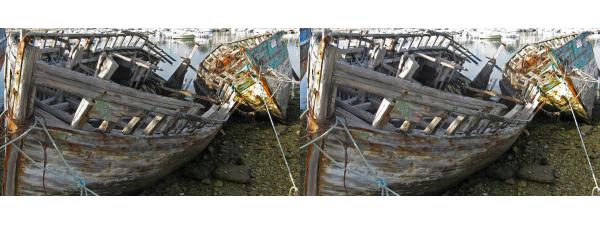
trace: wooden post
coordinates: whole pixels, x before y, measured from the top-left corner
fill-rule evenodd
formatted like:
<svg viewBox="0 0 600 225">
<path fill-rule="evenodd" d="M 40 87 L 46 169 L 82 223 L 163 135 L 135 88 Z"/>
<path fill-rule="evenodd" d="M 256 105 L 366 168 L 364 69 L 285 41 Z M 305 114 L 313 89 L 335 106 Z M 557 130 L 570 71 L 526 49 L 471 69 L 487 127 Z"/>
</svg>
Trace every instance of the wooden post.
<svg viewBox="0 0 600 225">
<path fill-rule="evenodd" d="M 397 72 L 398 72 L 397 76 L 404 79 L 411 79 L 414 74 L 418 68 L 419 66 L 418 62 L 416 60 L 413 55 L 408 55 L 406 52 L 401 58 Z"/>
<path fill-rule="evenodd" d="M 330 46 L 324 39 L 320 45 L 324 52 L 321 65 L 321 70 L 317 72 L 316 76 L 320 79 L 319 86 L 313 88 L 317 88 L 316 96 L 313 96 L 314 103 L 312 106 L 314 115 L 318 124 L 324 125 L 328 115 L 327 110 L 329 108 L 329 104 L 333 104 L 331 96 L 333 88 L 333 72 L 336 60 L 336 56 L 337 52 L 335 48 Z"/>
<path fill-rule="evenodd" d="M 329 45 L 329 38 L 323 34 L 323 38 L 319 35 L 313 35 L 309 49 L 309 60 L 311 63 L 308 69 L 308 84 L 309 88 L 308 95 L 308 129 L 314 134 L 313 138 L 317 136 L 326 128 L 327 123 L 327 112 L 329 108 L 329 104 L 333 104 L 331 95 L 333 83 L 333 71 L 336 59 L 336 48 Z M 320 156 L 320 152 L 313 147 L 315 146 L 309 146 L 307 152 L 305 178 L 305 195 L 318 195 L 317 175 Z M 323 146 L 323 141 L 320 141 L 318 145 Z"/>
<path fill-rule="evenodd" d="M 80 45 L 78 45 L 74 46 L 74 49 L 70 52 L 68 64 L 67 63 L 68 68 L 72 69 L 76 66 L 78 65 L 82 58 L 82 57 L 87 45 L 87 40 L 83 40 L 85 41 Z"/>
<path fill-rule="evenodd" d="M 32 75 L 35 68 L 35 63 L 41 56 L 41 49 L 28 45 L 29 37 L 23 37 L 19 44 L 16 58 L 14 65 L 6 64 L 13 66 L 13 73 L 5 73 L 5 81 L 10 80 L 5 88 L 5 98 L 7 105 L 6 122 L 7 136 L 8 140 L 12 140 L 22 134 L 26 129 L 32 118 L 34 109 L 35 88 Z M 16 185 L 17 187 L 17 173 L 20 156 L 19 150 L 14 149 L 12 145 L 7 145 L 5 151 L 4 168 L 3 175 L 2 192 L 4 196 L 17 194 Z M 19 146 L 23 146 L 24 139 L 22 139 L 13 144 Z M 7 71 L 11 68 L 5 68 Z M 10 92 L 10 96 L 6 95 Z"/>
<path fill-rule="evenodd" d="M 377 67 L 383 63 L 384 58 L 386 50 L 383 46 L 384 45 L 377 45 L 375 49 L 374 51 L 373 49 L 373 59 L 370 64 L 369 67 L 373 69 Z"/>
<path fill-rule="evenodd" d="M 150 135 L 154 134 L 155 129 L 159 127 L 165 117 L 165 116 L 161 114 L 157 114 L 153 119 L 146 127 L 144 130 L 144 134 L 146 135 Z"/>
<path fill-rule="evenodd" d="M 381 103 L 375 115 L 374 119 L 372 123 L 372 126 L 376 128 L 381 128 L 389 122 L 390 118 L 390 113 L 393 108 L 394 103 L 392 102 L 395 102 L 391 99 L 384 98 Z M 408 118 L 404 118 L 405 120 Z"/>
<path fill-rule="evenodd" d="M 423 133 L 429 135 L 436 131 L 437 128 L 440 123 L 444 118 L 441 116 L 436 116 L 430 123 L 423 131 Z"/>
<path fill-rule="evenodd" d="M 464 115 L 458 115 L 449 126 L 446 131 L 446 135 L 454 135 L 455 133 L 458 129 L 462 123 L 464 121 L 465 117 Z"/>
<path fill-rule="evenodd" d="M 140 115 L 135 116 L 128 122 L 127 126 L 124 127 L 122 131 L 123 134 L 129 134 L 134 133 L 132 132 L 136 130 L 139 125 L 143 117 L 145 117 L 146 112 L 145 114 L 145 112 Z"/>
</svg>

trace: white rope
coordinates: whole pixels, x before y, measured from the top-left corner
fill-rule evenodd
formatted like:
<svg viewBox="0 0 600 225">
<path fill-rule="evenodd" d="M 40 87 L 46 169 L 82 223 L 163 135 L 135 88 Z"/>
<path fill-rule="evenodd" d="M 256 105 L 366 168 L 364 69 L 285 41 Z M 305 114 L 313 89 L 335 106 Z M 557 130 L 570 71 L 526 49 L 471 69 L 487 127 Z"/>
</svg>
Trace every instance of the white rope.
<svg viewBox="0 0 600 225">
<path fill-rule="evenodd" d="M 289 191 L 287 195 L 295 195 L 298 191 L 298 189 L 296 185 L 289 165 L 287 161 L 286 156 L 279 138 L 279 134 L 277 131 L 270 113 L 266 100 L 264 96 L 261 96 L 269 118 L 273 130 L 275 134 L 276 139 L 284 161 L 292 186 Z M 265 95 L 267 95 L 267 93 L 263 85 L 260 85 L 262 88 Z"/>
<path fill-rule="evenodd" d="M 594 182 L 595 186 L 592 191 L 592 196 L 596 191 L 600 192 L 600 188 L 598 184 L 592 164 L 588 154 L 586 146 L 583 139 L 576 117 L 575 113 L 569 98 L 567 96 L 566 98 L 568 103 L 577 129 L 582 146 L 589 166 L 590 171 L 592 175 L 592 178 Z M 563 78 L 563 83 L 565 84 L 565 88 L 568 93 L 568 91 L 566 83 L 566 77 Z"/>
</svg>

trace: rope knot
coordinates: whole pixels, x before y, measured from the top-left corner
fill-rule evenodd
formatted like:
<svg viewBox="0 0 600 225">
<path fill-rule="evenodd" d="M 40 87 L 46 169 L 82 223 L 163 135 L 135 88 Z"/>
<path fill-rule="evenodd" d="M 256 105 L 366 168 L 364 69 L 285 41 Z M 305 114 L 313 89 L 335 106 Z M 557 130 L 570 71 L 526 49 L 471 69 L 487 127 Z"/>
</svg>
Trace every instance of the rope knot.
<svg viewBox="0 0 600 225">
<path fill-rule="evenodd" d="M 78 177 L 76 178 L 77 180 L 77 187 L 80 188 L 84 188 L 86 187 L 86 183 L 84 179 Z"/>
<path fill-rule="evenodd" d="M 379 188 L 383 188 L 387 187 L 387 180 L 384 178 L 379 177 L 375 178 L 375 180 Z"/>
</svg>

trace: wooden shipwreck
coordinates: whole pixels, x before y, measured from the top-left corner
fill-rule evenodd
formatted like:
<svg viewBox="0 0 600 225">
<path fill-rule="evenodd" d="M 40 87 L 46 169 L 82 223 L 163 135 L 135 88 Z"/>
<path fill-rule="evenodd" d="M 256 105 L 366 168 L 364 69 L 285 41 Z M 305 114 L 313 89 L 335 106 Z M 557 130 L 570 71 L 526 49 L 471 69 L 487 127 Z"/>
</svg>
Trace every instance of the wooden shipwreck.
<svg viewBox="0 0 600 225">
<path fill-rule="evenodd" d="M 194 83 L 195 91 L 203 95 L 216 97 L 221 89 L 231 87 L 235 90 L 235 99 L 240 105 L 238 109 L 243 113 L 252 115 L 258 112 L 266 112 L 267 106 L 272 115 L 280 120 L 284 120 L 286 116 L 286 111 L 292 88 L 292 68 L 290 64 L 286 43 L 283 38 L 285 31 L 254 36 L 229 43 L 221 44 L 212 50 L 200 64 L 198 68 L 198 79 Z"/>
<path fill-rule="evenodd" d="M 484 167 L 507 151 L 519 136 L 533 116 L 541 94 L 531 85 L 519 99 L 501 95 L 490 90 L 475 88 L 470 79 L 461 74 L 463 63 L 480 61 L 477 57 L 443 33 L 428 32 L 409 34 L 326 33 L 322 35 L 314 32 L 309 52 L 307 125 L 311 140 L 301 148 L 308 148 L 306 168 L 305 189 L 307 195 L 374 195 L 396 193 L 402 195 L 417 195 L 438 193 Z M 502 105 L 501 100 L 509 100 L 513 106 Z"/>
<path fill-rule="evenodd" d="M 170 85 L 155 73 L 159 62 L 173 63 L 174 59 L 148 40 L 144 35 L 128 32 L 94 34 L 30 33 L 9 35 L 9 48 L 6 53 L 4 98 L 6 110 L 4 116 L 7 132 L 2 190 L 4 195 L 74 195 L 95 193 L 102 195 L 114 195 L 128 193 L 151 184 L 197 156 L 216 135 L 235 107 L 233 89 L 222 89 L 220 98 L 207 105 L 196 102 L 201 96 L 192 100 L 175 87 L 182 85 L 174 81 Z"/>
<path fill-rule="evenodd" d="M 585 121 L 590 122 L 594 103 L 597 93 L 597 81 L 600 74 L 594 57 L 593 46 L 587 39 L 590 33 L 581 33 L 562 36 L 526 46 L 521 49 L 507 62 L 500 87 L 505 95 L 518 96 L 527 91 L 526 87 L 532 84 L 542 92 L 541 101 L 553 110 L 564 111 L 571 111 L 571 106 L 577 115 Z"/>
</svg>

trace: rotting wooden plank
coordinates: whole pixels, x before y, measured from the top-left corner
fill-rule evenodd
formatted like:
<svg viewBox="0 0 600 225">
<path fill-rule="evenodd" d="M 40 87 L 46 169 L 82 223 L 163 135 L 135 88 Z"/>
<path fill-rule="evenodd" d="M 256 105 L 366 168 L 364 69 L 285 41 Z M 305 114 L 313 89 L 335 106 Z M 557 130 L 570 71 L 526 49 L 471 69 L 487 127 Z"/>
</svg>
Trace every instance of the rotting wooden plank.
<svg viewBox="0 0 600 225">
<path fill-rule="evenodd" d="M 384 98 L 381 103 L 376 113 L 372 122 L 372 126 L 376 128 L 381 128 L 387 124 L 389 124 L 388 123 L 390 119 L 390 113 L 393 108 L 394 103 L 393 102 L 395 101 L 385 98 Z"/>
<path fill-rule="evenodd" d="M 95 99 L 98 98 L 113 100 L 121 99 L 124 102 L 134 105 L 147 105 L 153 107 L 159 107 L 169 109 L 176 109 L 182 107 L 189 107 L 200 106 L 200 104 L 171 98 L 153 94 L 145 93 L 135 89 L 126 87 L 110 81 L 90 77 L 84 74 L 62 68 L 51 66 L 44 63 L 38 63 L 34 75 L 36 78 L 36 84 L 39 79 L 41 85 L 47 86 L 59 89 L 63 89 L 67 92 L 82 96 L 90 97 Z M 48 82 L 49 84 L 43 83 Z"/>
<path fill-rule="evenodd" d="M 480 121 L 480 117 L 474 116 L 470 116 L 467 118 L 467 122 L 465 125 L 461 130 L 462 132 L 466 134 L 470 134 L 472 130 L 473 127 Z"/>
<path fill-rule="evenodd" d="M 341 72 L 336 72 L 336 84 L 357 88 L 388 98 L 397 99 L 402 99 L 406 101 L 436 108 L 443 110 L 455 112 L 471 116 L 483 117 L 487 119 L 515 122 L 516 123 L 526 123 L 526 121 L 515 120 L 484 112 L 483 109 L 489 108 L 489 107 L 482 106 L 475 108 L 471 102 L 471 109 L 466 103 L 464 104 L 458 99 L 453 99 L 456 101 L 451 101 L 448 97 L 457 95 L 449 93 L 435 93 L 444 95 L 449 99 L 436 98 L 436 96 L 420 95 L 420 93 L 415 93 L 408 90 L 403 90 L 393 85 L 388 85 L 388 83 L 379 83 L 372 85 L 366 83 L 377 82 L 373 80 L 360 79 L 355 76 L 351 76 Z M 504 109 L 506 106 L 500 104 L 490 103 L 490 105 L 496 106 Z M 415 89 L 415 87 L 410 87 L 410 89 Z"/>
<path fill-rule="evenodd" d="M 366 110 L 370 109 L 371 105 L 372 107 L 372 102 L 367 101 L 367 102 L 360 103 L 356 105 L 354 105 L 354 107 L 364 110 Z"/>
<path fill-rule="evenodd" d="M 175 127 L 175 133 L 181 133 L 184 129 L 190 122 L 189 120 L 185 119 L 180 119 Z M 196 115 L 201 112 L 201 109 L 198 107 L 192 107 L 194 108 L 190 108 L 187 113 L 189 114 Z"/>
<path fill-rule="evenodd" d="M 520 112 L 523 107 L 523 105 L 519 104 L 518 104 L 514 106 L 509 112 L 504 115 L 504 117 L 509 118 L 514 118 L 517 113 Z"/>
<path fill-rule="evenodd" d="M 423 131 L 424 134 L 429 135 L 433 133 L 437 128 L 440 123 L 443 119 L 443 117 L 439 116 L 437 116 L 433 118 L 433 119 L 429 124 Z"/>
<path fill-rule="evenodd" d="M 346 69 L 341 69 L 340 71 L 336 71 L 336 81 L 341 80 L 355 81 L 361 84 L 354 85 L 350 84 L 351 87 L 361 85 L 363 84 L 371 86 L 368 90 L 373 93 L 379 93 L 388 91 L 399 92 L 398 90 L 404 90 L 401 92 L 411 93 L 419 96 L 436 98 L 442 103 L 460 106 L 477 108 L 499 106 L 506 107 L 498 103 L 493 103 L 449 93 L 439 92 L 438 90 L 401 79 L 394 78 L 374 71 L 368 71 L 369 75 L 363 74 L 358 74 L 356 71 L 352 72 L 356 68 L 349 70 L 353 75 L 346 74 L 345 72 L 349 65 L 339 64 L 340 68 L 345 67 Z M 389 94 L 382 94 L 385 96 L 394 96 Z M 343 83 L 349 83 L 344 81 L 343 81 Z"/>
<path fill-rule="evenodd" d="M 73 69 L 73 68 L 79 64 L 81 60 L 86 47 L 85 48 L 86 43 L 84 42 L 81 46 L 77 45 L 78 46 L 74 46 L 74 48 L 70 53 L 69 58 L 67 64 L 67 68 Z"/>
<path fill-rule="evenodd" d="M 381 45 L 378 45 L 375 49 L 373 53 L 374 57 L 373 56 L 373 60 L 370 61 L 369 68 L 375 68 L 382 64 L 386 52 L 385 48 Z"/>
<path fill-rule="evenodd" d="M 409 132 L 411 127 L 411 122 L 407 120 L 405 120 L 401 125 L 399 129 L 398 130 L 405 133 Z"/>
<path fill-rule="evenodd" d="M 98 128 L 100 131 L 105 132 L 109 132 L 115 127 L 116 123 L 116 122 L 104 120 L 100 125 Z"/>
<path fill-rule="evenodd" d="M 172 104 L 178 101 L 188 103 L 188 105 L 183 107 L 203 106 L 196 103 L 155 95 L 155 99 L 160 101 L 149 101 L 149 99 L 141 98 L 139 97 L 143 95 L 153 95 L 147 93 L 139 92 L 139 95 L 132 96 L 111 92 L 111 90 L 119 91 L 128 87 L 121 86 L 110 82 L 104 87 L 108 87 L 107 91 L 96 89 L 98 87 L 90 87 L 89 85 L 77 82 L 69 82 L 65 80 L 57 80 L 47 74 L 40 73 L 36 81 L 42 83 L 46 86 L 65 90 L 74 95 L 92 98 L 96 100 L 100 100 L 117 104 L 142 110 L 150 111 L 170 116 L 198 121 L 221 122 L 224 121 L 214 121 L 205 119 L 197 116 L 184 113 L 177 112 L 172 108 L 176 108 Z M 118 89 L 112 89 L 112 84 L 119 86 Z M 161 100 L 161 98 L 170 99 L 165 101 Z M 93 79 L 97 81 L 101 79 Z"/>
<path fill-rule="evenodd" d="M 48 105 L 37 99 L 35 99 L 35 106 L 45 111 L 59 119 L 64 122 L 68 124 L 69 123 L 72 121 L 72 115 L 71 115 L 66 112 L 59 110 Z"/>
<path fill-rule="evenodd" d="M 160 133 L 164 134 L 162 135 L 167 135 L 174 127 L 177 121 L 177 118 L 172 116 L 167 116 L 165 120 L 164 124 L 160 130 Z"/>
<path fill-rule="evenodd" d="M 337 107 L 339 107 L 353 114 L 359 118 L 363 120 L 369 124 L 372 124 L 375 117 L 374 115 L 366 111 L 362 110 L 359 109 L 355 107 L 345 103 L 342 101 L 338 99 L 336 99 L 335 103 Z M 382 125 L 381 128 L 390 131 L 396 130 L 394 126 L 388 122 Z"/>
<path fill-rule="evenodd" d="M 157 114 L 152 120 L 146 127 L 144 130 L 144 134 L 146 135 L 150 135 L 154 134 L 154 132 L 162 123 L 165 116 L 161 114 Z"/>
<path fill-rule="evenodd" d="M 465 117 L 464 115 L 458 115 L 449 126 L 447 129 L 445 134 L 448 135 L 454 135 L 455 133 L 458 129 L 462 123 L 464 121 Z"/>
<path fill-rule="evenodd" d="M 93 99 L 84 97 L 82 100 L 75 113 L 71 125 L 74 128 L 81 128 L 82 125 L 88 121 L 89 115 L 90 110 L 94 107 Z M 112 57 L 108 57 L 103 61 L 99 74 L 98 72 L 98 77 L 101 79 L 109 80 L 118 67 L 118 63 L 111 58 Z M 100 126 L 104 128 L 108 128 L 112 127 L 107 123 L 111 123 L 106 120 L 106 126 Z"/>
<path fill-rule="evenodd" d="M 54 103 L 57 99 L 57 96 L 54 96 L 47 98 L 43 100 L 41 100 L 42 103 L 47 104 L 49 105 Z"/>
<path fill-rule="evenodd" d="M 488 126 L 491 121 L 487 119 L 485 119 L 481 121 L 478 126 L 477 129 L 480 134 L 484 132 Z M 498 115 L 502 112 L 503 109 L 497 108 L 493 108 L 490 112 L 491 114 Z"/>
<path fill-rule="evenodd" d="M 145 115 L 145 113 L 143 113 L 143 114 L 135 116 L 130 120 L 126 126 L 122 129 L 122 133 L 125 134 L 130 134 L 134 132 L 137 128 L 139 125 L 142 119 Z"/>
<path fill-rule="evenodd" d="M 399 63 L 396 76 L 400 78 L 407 79 L 412 79 L 412 77 L 420 66 L 419 64 L 412 55 L 404 54 L 403 55 Z"/>
<path fill-rule="evenodd" d="M 69 102 L 61 102 L 56 104 L 50 105 L 50 106 L 56 109 L 61 111 L 65 111 L 69 109 L 70 109 L 70 105 Z"/>
</svg>

